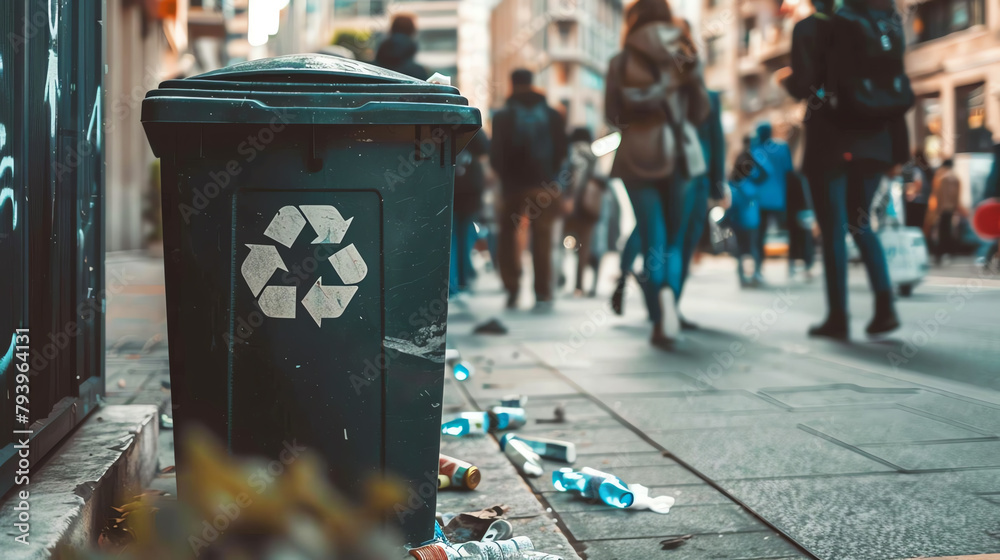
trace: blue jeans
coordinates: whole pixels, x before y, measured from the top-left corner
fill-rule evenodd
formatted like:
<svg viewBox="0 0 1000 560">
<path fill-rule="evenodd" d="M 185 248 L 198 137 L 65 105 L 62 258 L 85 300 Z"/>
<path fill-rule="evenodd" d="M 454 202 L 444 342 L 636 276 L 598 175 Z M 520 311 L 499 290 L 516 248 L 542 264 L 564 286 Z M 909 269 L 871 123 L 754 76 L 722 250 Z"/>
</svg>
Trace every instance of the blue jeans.
<svg viewBox="0 0 1000 560">
<path fill-rule="evenodd" d="M 687 225 L 683 243 L 682 270 L 681 283 L 678 293 L 678 298 L 686 283 L 689 272 L 690 264 L 705 229 L 708 211 L 709 184 L 707 179 L 701 178 L 696 178 L 689 184 L 688 191 L 685 195 L 685 213 Z"/>
<path fill-rule="evenodd" d="M 872 290 L 877 293 L 892 291 L 885 254 L 876 233 L 871 229 L 870 210 L 873 199 L 883 176 L 881 172 L 866 169 L 858 164 L 852 164 L 843 169 L 836 170 L 823 176 L 809 177 L 817 218 L 822 234 L 823 260 L 829 313 L 831 317 L 847 316 L 847 265 L 846 234 L 850 234 L 855 241 L 866 269 Z"/>
<path fill-rule="evenodd" d="M 696 180 L 689 184 L 683 198 L 684 218 L 686 225 L 682 243 L 682 267 L 680 284 L 676 292 L 677 299 L 679 298 L 689 273 L 690 262 L 703 234 L 708 211 L 708 182 Z M 623 275 L 632 273 L 635 260 L 642 249 L 641 241 L 638 226 L 631 233 L 621 253 L 621 271 Z"/>
<path fill-rule="evenodd" d="M 451 268 L 449 278 L 449 293 L 453 295 L 466 288 L 474 275 L 471 256 L 471 252 L 476 239 L 472 216 L 461 216 L 455 215 L 453 224 L 451 244 L 451 258 L 450 262 Z"/>
<path fill-rule="evenodd" d="M 686 184 L 667 179 L 659 181 L 630 181 L 625 184 L 638 222 L 636 227 L 644 260 L 644 271 L 640 279 L 651 322 L 662 321 L 663 313 L 660 297 L 662 289 L 668 287 L 672 289 L 675 300 L 679 297 L 683 273 L 684 233 L 687 229 L 687 215 L 684 210 Z"/>
</svg>

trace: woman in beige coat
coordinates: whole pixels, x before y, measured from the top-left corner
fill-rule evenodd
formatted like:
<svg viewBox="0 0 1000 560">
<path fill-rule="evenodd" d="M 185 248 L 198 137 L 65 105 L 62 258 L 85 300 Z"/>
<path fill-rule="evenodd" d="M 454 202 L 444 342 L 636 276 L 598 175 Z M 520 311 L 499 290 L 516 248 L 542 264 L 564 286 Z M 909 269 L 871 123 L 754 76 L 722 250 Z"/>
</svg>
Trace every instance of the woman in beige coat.
<svg viewBox="0 0 1000 560">
<path fill-rule="evenodd" d="M 676 298 L 679 294 L 683 264 L 683 236 L 689 216 L 683 215 L 685 188 L 690 179 L 705 172 L 705 163 L 696 128 L 708 115 L 710 107 L 695 46 L 689 35 L 675 21 L 666 0 L 638 0 L 628 9 L 623 51 L 612 59 L 608 70 L 605 108 L 608 122 L 621 131 L 622 138 L 610 175 L 622 179 L 634 208 L 644 256 L 644 273 L 640 279 L 653 327 L 651 342 L 656 346 L 669 348 L 674 341 L 666 334 L 665 322 L 676 323 Z M 670 312 L 664 312 L 665 303 Z"/>
</svg>

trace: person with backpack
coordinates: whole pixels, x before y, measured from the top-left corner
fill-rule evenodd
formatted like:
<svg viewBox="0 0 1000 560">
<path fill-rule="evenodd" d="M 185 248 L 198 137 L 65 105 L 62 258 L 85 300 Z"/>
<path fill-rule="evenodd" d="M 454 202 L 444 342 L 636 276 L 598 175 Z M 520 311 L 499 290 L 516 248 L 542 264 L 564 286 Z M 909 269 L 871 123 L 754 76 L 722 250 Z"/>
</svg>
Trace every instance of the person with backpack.
<svg viewBox="0 0 1000 560">
<path fill-rule="evenodd" d="M 500 179 L 502 194 L 502 211 L 498 217 L 500 232 L 498 255 L 501 275 L 507 295 L 507 309 L 516 308 L 520 290 L 521 263 L 518 234 L 523 219 L 527 218 L 531 232 L 531 245 L 537 311 L 552 309 L 554 291 L 552 262 L 553 229 L 564 211 L 559 173 L 568 152 L 564 118 L 559 112 L 547 105 L 545 96 L 532 88 L 533 73 L 526 69 L 517 69 L 511 74 L 512 92 L 505 105 L 494 117 L 490 163 Z"/>
<path fill-rule="evenodd" d="M 611 60 L 607 74 L 605 106 L 607 121 L 621 130 L 621 143 L 615 155 L 611 176 L 622 179 L 634 208 L 644 257 L 644 272 L 641 282 L 652 326 L 651 344 L 664 349 L 672 348 L 673 338 L 668 333 L 679 327 L 676 305 L 683 273 L 683 244 L 687 221 L 685 194 L 690 180 L 706 171 L 706 165 L 696 127 L 708 117 L 710 106 L 694 41 L 674 20 L 671 9 L 665 0 L 638 0 L 628 9 L 623 50 Z"/>
<path fill-rule="evenodd" d="M 904 66 L 905 36 L 891 0 L 843 0 L 843 6 L 832 15 L 830 5 L 816 1 L 817 14 L 800 22 L 793 31 L 792 72 L 786 83 L 793 96 L 808 100 L 806 123 L 806 168 L 822 238 L 828 310 L 826 321 L 809 329 L 809 335 L 845 340 L 850 332 L 847 305 L 847 257 L 845 231 L 851 235 L 858 247 L 875 295 L 874 316 L 865 329 L 870 336 L 889 332 L 899 327 L 884 250 L 871 225 L 870 206 L 883 177 L 893 167 L 909 160 L 908 132 L 904 116 L 915 100 Z"/>
<path fill-rule="evenodd" d="M 449 292 L 453 295 L 466 291 L 475 275 L 471 257 L 475 239 L 475 228 L 474 221 L 482 208 L 485 182 L 485 174 L 481 159 L 489 153 L 489 141 L 485 131 L 480 130 L 456 158 L 453 215 L 451 265 Z"/>
<path fill-rule="evenodd" d="M 378 66 L 393 71 L 401 73 L 420 80 L 426 80 L 429 76 L 428 71 L 415 61 L 418 45 L 415 39 L 417 32 L 414 16 L 407 14 L 397 14 L 391 22 L 389 36 L 379 45 L 374 62 Z"/>
</svg>

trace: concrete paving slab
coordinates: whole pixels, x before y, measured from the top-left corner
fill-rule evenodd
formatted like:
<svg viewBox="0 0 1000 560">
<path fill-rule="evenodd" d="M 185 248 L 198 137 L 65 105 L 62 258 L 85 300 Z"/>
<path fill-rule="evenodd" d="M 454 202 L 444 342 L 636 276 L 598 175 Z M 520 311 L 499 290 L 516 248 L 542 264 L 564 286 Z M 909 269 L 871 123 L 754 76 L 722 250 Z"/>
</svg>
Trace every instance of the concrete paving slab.
<svg viewBox="0 0 1000 560">
<path fill-rule="evenodd" d="M 4 560 L 48 559 L 56 545 L 87 551 L 97 539 L 106 522 L 114 513 L 111 507 L 128 503 L 148 485 L 156 473 L 158 430 L 156 406 L 146 405 L 126 406 L 105 406 L 96 410 L 43 461 L 38 457 L 29 457 L 34 463 L 30 470 L 29 483 L 0 501 L 0 522 L 9 541 L 2 546 Z M 23 512 L 29 516 L 27 546 L 13 541 L 21 532 L 14 527 Z M 22 491 L 27 493 L 27 505 L 18 510 Z"/>
<path fill-rule="evenodd" d="M 656 441 L 676 456 L 691 464 L 705 475 L 714 480 L 768 477 L 809 476 L 855 473 L 868 473 L 889 471 L 893 469 L 829 441 L 796 429 L 775 428 L 768 430 L 684 430 L 650 434 Z"/>
<path fill-rule="evenodd" d="M 679 508 L 663 515 L 646 511 L 612 510 L 593 512 L 569 513 L 561 516 L 562 520 L 575 537 L 582 541 L 602 539 L 612 539 L 654 537 L 663 537 L 693 533 L 711 526 L 716 533 L 730 533 L 742 531 L 758 531 L 761 527 L 758 520 L 736 505 L 708 505 Z"/>
<path fill-rule="evenodd" d="M 665 551 L 661 549 L 661 538 L 622 539 L 584 542 L 585 550 L 589 558 L 604 560 L 630 560 L 650 558 L 662 558 L 672 560 L 699 560 L 716 559 L 739 560 L 777 560 L 807 558 L 800 554 L 796 548 L 781 538 L 776 533 L 767 531 L 756 532 L 697 535 L 679 547 Z"/>
<path fill-rule="evenodd" d="M 1000 441 L 990 440 L 988 441 L 941 443 L 902 446 L 892 445 L 864 445 L 858 447 L 907 471 L 1000 467 Z"/>
<path fill-rule="evenodd" d="M 610 384 L 607 378 L 592 376 L 581 377 L 574 380 L 585 390 L 591 392 L 598 391 L 609 395 L 613 394 L 626 393 L 642 394 L 652 392 L 672 392 L 690 390 L 694 390 L 699 387 L 694 379 L 682 373 L 670 372 L 653 372 L 649 373 L 616 374 Z"/>
<path fill-rule="evenodd" d="M 747 504 L 779 528 L 792 532 L 799 543 L 821 558 L 849 558 L 855 560 L 877 560 L 928 556 L 978 554 L 1000 551 L 1000 504 L 958 490 L 974 476 L 980 480 L 979 486 L 988 488 L 983 479 L 992 479 L 994 490 L 1000 490 L 1000 471 L 979 471 L 960 478 L 948 473 L 913 475 L 894 474 L 890 476 L 876 475 L 798 479 L 728 481 L 726 485 L 745 500 Z M 929 501 L 928 496 L 948 497 Z"/>
<path fill-rule="evenodd" d="M 824 418 L 803 421 L 802 424 L 817 431 L 852 445 L 880 444 L 991 437 L 986 433 L 965 428 L 902 410 L 894 409 L 867 410 L 844 412 L 832 412 Z"/>
<path fill-rule="evenodd" d="M 852 384 L 842 384 L 838 384 L 765 389 L 760 390 L 759 394 L 772 399 L 780 405 L 791 409 L 848 406 L 893 406 L 921 393 L 922 389 L 910 388 L 889 388 L 869 387 Z"/>
<path fill-rule="evenodd" d="M 963 423 L 996 435 L 1000 435 L 1000 407 L 981 401 L 965 398 L 959 398 L 933 392 L 925 392 L 904 401 L 903 406 Z"/>
</svg>

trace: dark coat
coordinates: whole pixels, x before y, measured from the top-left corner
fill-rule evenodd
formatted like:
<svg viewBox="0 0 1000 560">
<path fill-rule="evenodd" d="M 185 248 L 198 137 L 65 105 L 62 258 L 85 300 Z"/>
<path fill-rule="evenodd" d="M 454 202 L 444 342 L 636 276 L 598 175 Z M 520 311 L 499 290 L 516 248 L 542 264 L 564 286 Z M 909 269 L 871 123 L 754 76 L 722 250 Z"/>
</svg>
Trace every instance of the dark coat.
<svg viewBox="0 0 1000 560">
<path fill-rule="evenodd" d="M 490 152 L 489 140 L 485 131 L 479 130 L 474 136 L 457 159 L 454 195 L 454 215 L 459 216 L 473 216 L 479 212 L 482 206 L 485 178 L 481 157 Z"/>
<path fill-rule="evenodd" d="M 622 138 L 614 160 L 611 176 L 634 181 L 665 179 L 675 174 L 685 180 L 705 172 L 705 163 L 696 129 L 708 116 L 710 108 L 700 64 L 693 46 L 679 27 L 663 22 L 650 22 L 628 34 L 623 51 L 610 61 L 606 84 L 605 109 L 608 122 L 621 130 Z"/>
<path fill-rule="evenodd" d="M 841 162 L 844 150 L 840 143 L 839 131 L 830 113 L 830 108 L 824 87 L 828 70 L 827 65 L 827 53 L 832 43 L 832 24 L 830 15 L 817 13 L 798 22 L 793 31 L 791 53 L 791 74 L 784 84 L 790 95 L 797 99 L 806 101 L 806 111 L 803 122 L 805 130 L 805 144 L 802 167 L 806 174 L 814 176 Z"/>
<path fill-rule="evenodd" d="M 512 95 L 507 101 L 505 107 L 497 112 L 493 118 L 493 138 L 490 148 L 490 164 L 500 178 L 504 191 L 521 190 L 543 186 L 544 182 L 555 180 L 556 176 L 545 178 L 525 176 L 527 167 L 523 161 L 518 161 L 514 156 L 518 151 L 514 144 L 514 110 L 513 105 L 518 104 L 529 109 L 539 104 L 546 104 L 545 96 L 535 91 L 524 91 Z M 550 137 L 553 142 L 553 160 L 550 167 L 558 173 L 567 155 L 568 145 L 565 121 L 561 113 L 547 106 Z"/>
<path fill-rule="evenodd" d="M 414 60 L 419 46 L 412 37 L 399 33 L 394 33 L 381 43 L 376 54 L 374 63 L 380 67 L 407 75 L 420 80 L 426 80 L 429 76 L 428 71 Z"/>
<path fill-rule="evenodd" d="M 1000 197 L 1000 144 L 995 144 L 993 150 L 994 158 L 990 173 L 987 179 L 983 194 L 983 199 L 996 197 Z"/>
<path fill-rule="evenodd" d="M 720 201 L 724 196 L 726 180 L 725 170 L 726 156 L 725 137 L 722 126 L 721 117 L 721 104 L 720 93 L 713 91 L 708 91 L 710 110 L 708 118 L 698 127 L 698 135 L 704 155 L 707 169 L 706 173 L 695 178 L 703 192 L 707 191 L 710 198 Z"/>
</svg>

